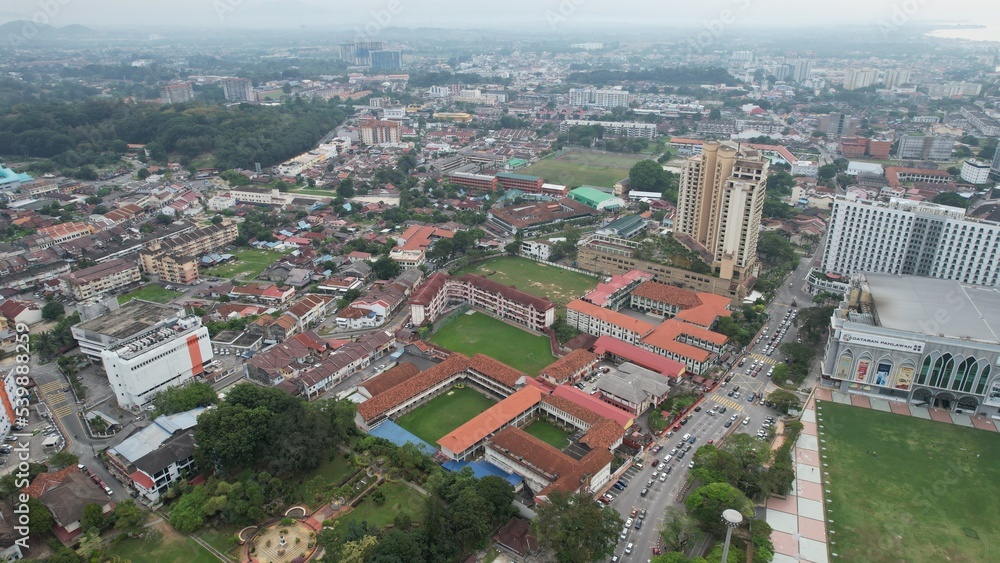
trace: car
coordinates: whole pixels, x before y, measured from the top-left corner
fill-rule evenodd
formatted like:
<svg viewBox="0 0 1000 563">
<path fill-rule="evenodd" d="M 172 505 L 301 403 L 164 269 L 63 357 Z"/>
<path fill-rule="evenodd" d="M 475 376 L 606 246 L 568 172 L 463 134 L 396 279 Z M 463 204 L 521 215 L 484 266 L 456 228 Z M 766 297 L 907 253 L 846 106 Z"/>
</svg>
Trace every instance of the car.
<svg viewBox="0 0 1000 563">
<path fill-rule="evenodd" d="M 676 454 L 672 454 L 668 455 L 663 458 L 663 462 L 664 464 L 669 463 L 669 461 L 674 457 L 672 456 Z M 676 449 L 672 451 L 675 451 L 676 453 Z"/>
<path fill-rule="evenodd" d="M 682 459 L 685 457 L 686 453 L 685 451 L 681 451 L 677 456 L 677 459 Z"/>
<path fill-rule="evenodd" d="M 714 444 L 714 439 L 709 439 L 707 443 L 710 445 Z"/>
<path fill-rule="evenodd" d="M 652 475 L 652 479 L 656 479 L 658 477 L 659 473 L 658 471 L 654 471 Z"/>
<path fill-rule="evenodd" d="M 662 448 L 662 446 L 661 445 L 657 445 L 652 449 L 652 453 L 655 454 L 659 452 Z"/>
<path fill-rule="evenodd" d="M 732 397 L 735 399 L 739 399 L 741 395 L 738 391 L 736 392 L 734 392 Z"/>
<path fill-rule="evenodd" d="M 661 551 L 659 547 L 655 546 L 652 549 L 654 557 L 655 556 L 657 556 L 661 554 Z"/>
<path fill-rule="evenodd" d="M 647 488 L 652 487 L 654 483 L 655 482 L 651 479 L 647 481 L 646 489 Z"/>
<path fill-rule="evenodd" d="M 739 417 L 739 414 L 735 414 L 730 417 L 731 422 L 732 421 L 736 421 Z"/>
<path fill-rule="evenodd" d="M 633 543 L 628 543 L 625 549 L 625 554 L 631 554 L 634 546 Z"/>
<path fill-rule="evenodd" d="M 641 530 L 642 526 L 643 520 L 640 519 L 635 522 L 634 527 L 635 530 Z"/>
<path fill-rule="evenodd" d="M 716 413 L 716 411 L 714 407 L 710 410 L 709 410 L 707 414 L 711 416 L 714 416 Z"/>
<path fill-rule="evenodd" d="M 742 357 L 738 364 L 738 367 L 742 367 L 745 363 L 746 361 L 746 357 Z"/>
<path fill-rule="evenodd" d="M 696 436 L 691 436 L 688 443 L 693 444 L 696 442 Z"/>
<path fill-rule="evenodd" d="M 720 408 L 718 412 L 721 414 L 723 414 L 727 411 L 727 407 L 724 406 Z"/>
<path fill-rule="evenodd" d="M 690 433 L 686 433 L 682 438 L 681 443 L 680 441 L 680 446 L 682 446 L 687 442 L 689 441 L 692 436 L 692 434 Z"/>
<path fill-rule="evenodd" d="M 112 496 L 113 494 L 113 492 L 111 488 L 106 486 L 105 485 L 104 490 L 108 496 Z"/>
<path fill-rule="evenodd" d="M 612 556 L 611 562 L 614 563 L 618 563 L 620 560 L 620 556 L 616 554 Z"/>
<path fill-rule="evenodd" d="M 628 518 L 625 523 L 625 527 L 627 528 L 632 526 L 634 520 L 632 519 L 634 518 Z"/>
<path fill-rule="evenodd" d="M 668 475 L 672 472 L 673 466 L 668 466 L 670 467 L 667 467 L 663 474 L 661 476 L 661 481 L 664 480 L 664 476 L 667 475 Z"/>
<path fill-rule="evenodd" d="M 690 461 L 692 462 L 689 462 L 688 467 L 689 469 L 693 469 L 695 465 L 694 461 Z"/>
<path fill-rule="evenodd" d="M 700 412 L 703 406 L 699 405 L 695 407 L 694 411 L 696 412 Z"/>
<path fill-rule="evenodd" d="M 620 483 L 615 483 L 613 486 L 615 489 L 620 491 L 624 490 L 625 486 L 624 486 Z"/>
<path fill-rule="evenodd" d="M 733 421 L 729 420 L 731 421 L 727 421 L 724 425 L 725 428 L 729 428 L 732 426 L 733 422 Z"/>
<path fill-rule="evenodd" d="M 754 395 L 752 394 L 747 398 L 748 402 L 753 403 L 755 399 Z"/>
<path fill-rule="evenodd" d="M 734 392 L 739 392 L 741 388 L 741 386 L 739 385 L 735 385 L 733 389 Z"/>
<path fill-rule="evenodd" d="M 648 488 L 644 488 L 640 493 L 640 496 L 644 497 L 648 495 L 649 490 Z"/>
<path fill-rule="evenodd" d="M 628 482 L 623 479 L 619 479 L 617 482 L 617 484 L 621 484 L 623 488 L 627 487 L 628 486 Z"/>
<path fill-rule="evenodd" d="M 672 456 L 677 454 L 678 448 L 674 448 L 669 452 L 669 456 L 667 457 Z"/>
<path fill-rule="evenodd" d="M 684 451 L 685 453 L 690 452 L 693 446 L 689 444 L 689 445 L 686 446 Z"/>
<path fill-rule="evenodd" d="M 656 467 L 659 465 L 660 461 L 659 459 L 654 459 L 651 464 L 652 467 Z M 654 477 L 656 475 L 655 471 L 654 473 Z"/>
<path fill-rule="evenodd" d="M 728 397 L 733 397 L 735 392 L 733 391 L 729 391 L 727 394 Z"/>
<path fill-rule="evenodd" d="M 659 478 L 659 480 L 661 483 L 665 482 L 667 476 L 667 472 L 662 472 Z"/>
<path fill-rule="evenodd" d="M 621 532 L 619 536 L 621 540 L 627 539 L 626 538 L 628 534 L 628 529 L 626 526 Z"/>
<path fill-rule="evenodd" d="M 642 509 L 639 513 L 639 516 L 637 516 L 641 519 L 645 519 L 647 514 L 647 510 L 646 509 Z"/>
<path fill-rule="evenodd" d="M 750 421 L 749 417 L 746 418 L 745 417 L 742 423 L 744 425 L 748 425 Z"/>
<path fill-rule="evenodd" d="M 720 388 L 725 388 L 728 384 L 728 382 L 724 381 L 720 384 Z"/>
</svg>

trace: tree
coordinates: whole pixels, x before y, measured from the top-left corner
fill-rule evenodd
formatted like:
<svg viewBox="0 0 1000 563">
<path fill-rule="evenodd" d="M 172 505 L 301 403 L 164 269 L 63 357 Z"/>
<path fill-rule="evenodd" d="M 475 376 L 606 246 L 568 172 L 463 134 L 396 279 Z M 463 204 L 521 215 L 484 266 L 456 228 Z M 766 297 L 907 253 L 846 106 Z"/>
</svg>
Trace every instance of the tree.
<svg viewBox="0 0 1000 563">
<path fill-rule="evenodd" d="M 727 509 L 733 509 L 742 513 L 746 517 L 753 516 L 753 506 L 750 500 L 740 491 L 728 483 L 718 482 L 708 484 L 694 490 L 685 501 L 688 514 L 698 520 L 703 530 L 716 535 L 725 535 L 725 525 L 722 519 L 722 512 Z"/>
<path fill-rule="evenodd" d="M 68 451 L 62 451 L 53 455 L 48 459 L 47 464 L 51 470 L 57 470 L 74 465 L 79 464 L 79 457 Z"/>
<path fill-rule="evenodd" d="M 399 263 L 387 256 L 383 254 L 372 266 L 373 271 L 378 279 L 387 280 L 397 277 L 402 272 L 402 267 Z"/>
<path fill-rule="evenodd" d="M 54 522 L 53 516 L 47 507 L 35 498 L 29 498 L 28 503 L 29 533 L 33 536 L 37 537 L 49 532 Z"/>
<path fill-rule="evenodd" d="M 151 174 L 151 173 L 148 168 L 145 167 L 141 168 L 137 171 L 137 178 L 140 180 L 146 180 Z"/>
<path fill-rule="evenodd" d="M 65 312 L 63 305 L 56 301 L 48 301 L 44 306 L 42 310 L 42 319 L 50 321 L 57 321 L 63 317 Z"/>
<path fill-rule="evenodd" d="M 358 540 L 345 543 L 341 548 L 339 561 L 342 563 L 365 563 L 374 551 L 378 543 L 378 538 L 373 535 L 367 535 Z"/>
<path fill-rule="evenodd" d="M 102 544 L 100 535 L 100 531 L 96 526 L 87 528 L 87 531 L 80 537 L 79 544 L 76 550 L 77 554 L 86 561 L 90 559 L 93 554 L 99 551 Z"/>
<path fill-rule="evenodd" d="M 187 411 L 202 406 L 207 406 L 216 402 L 218 397 L 216 392 L 208 383 L 200 382 L 193 382 L 187 385 L 168 388 L 156 395 L 153 400 L 156 416 Z"/>
<path fill-rule="evenodd" d="M 114 523 L 114 529 L 121 531 L 133 531 L 137 530 L 142 526 L 146 519 L 146 515 L 136 504 L 134 500 L 127 499 L 117 504 L 112 514 L 111 518 Z"/>
<path fill-rule="evenodd" d="M 618 534 L 623 523 L 621 517 L 612 508 L 600 506 L 587 496 L 579 494 L 569 494 L 556 491 L 549 496 L 549 501 L 536 507 L 537 514 L 532 526 L 539 539 L 540 545 L 555 553 L 557 560 L 563 563 L 571 563 L 595 561 L 612 555 L 618 540 Z"/>
<path fill-rule="evenodd" d="M 760 233 L 758 241 L 758 253 L 765 262 L 771 265 L 780 265 L 792 263 L 798 260 L 794 245 L 786 238 L 777 232 L 768 231 Z"/>
<path fill-rule="evenodd" d="M 717 108 L 712 108 L 714 109 L 710 110 L 708 118 L 711 120 L 717 120 L 721 119 L 721 111 Z"/>
<path fill-rule="evenodd" d="M 169 215 L 162 213 L 158 213 L 155 219 L 160 225 L 168 225 L 172 223 L 174 219 Z"/>
<path fill-rule="evenodd" d="M 770 394 L 768 398 L 776 409 L 786 414 L 793 409 L 798 409 L 801 405 L 801 401 L 796 395 L 789 391 L 782 389 L 778 389 Z"/>
<path fill-rule="evenodd" d="M 419 530 L 407 531 L 393 530 L 384 536 L 375 547 L 367 561 L 369 563 L 422 563 L 427 560 L 424 547 L 427 543 L 423 532 Z"/>
<path fill-rule="evenodd" d="M 932 200 L 933 203 L 966 209 L 970 206 L 970 201 L 957 193 L 953 192 L 941 192 L 935 196 Z"/>
<path fill-rule="evenodd" d="M 665 545 L 672 550 L 678 552 L 683 551 L 687 544 L 694 536 L 697 532 L 698 525 L 696 520 L 690 516 L 679 507 L 675 506 L 668 506 L 664 512 L 663 522 L 660 533 Z"/>
<path fill-rule="evenodd" d="M 834 178 L 838 172 L 838 167 L 834 164 L 827 164 L 819 167 L 818 176 L 819 180 L 828 180 Z"/>
<path fill-rule="evenodd" d="M 639 191 L 649 191 L 654 192 L 663 190 L 667 184 L 667 179 L 661 165 L 652 160 L 642 160 L 633 165 L 629 172 L 629 189 Z"/>
<path fill-rule="evenodd" d="M 101 506 L 92 503 L 85 506 L 81 520 L 81 528 L 89 530 L 89 529 L 94 528 L 98 529 L 102 528 L 104 521 L 104 516 Z"/>
</svg>

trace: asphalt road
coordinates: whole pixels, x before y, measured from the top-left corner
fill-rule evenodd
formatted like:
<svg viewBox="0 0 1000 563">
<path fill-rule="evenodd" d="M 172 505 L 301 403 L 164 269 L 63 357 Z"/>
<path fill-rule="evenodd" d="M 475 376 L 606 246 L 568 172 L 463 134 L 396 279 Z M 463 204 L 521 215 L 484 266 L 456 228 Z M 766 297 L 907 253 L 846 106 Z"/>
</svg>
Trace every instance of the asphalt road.
<svg viewBox="0 0 1000 563">
<path fill-rule="evenodd" d="M 710 440 L 717 442 L 728 432 L 756 434 L 766 416 L 780 417 L 780 413 L 759 403 L 747 402 L 749 392 L 768 394 L 777 388 L 766 376 L 768 369 L 783 359 L 779 350 L 773 351 L 771 356 L 767 356 L 765 351 L 769 338 L 748 348 L 744 367 L 735 367 L 726 374 L 733 379 L 724 387 L 720 387 L 705 396 L 701 403 L 702 411 L 694 413 L 692 419 L 671 437 L 660 437 L 652 444 L 662 446 L 662 450 L 655 455 L 647 453 L 643 455 L 643 468 L 638 470 L 634 464 L 623 477 L 630 485 L 620 493 L 612 487 L 609 491 L 615 498 L 610 505 L 627 521 L 633 508 L 647 510 L 647 515 L 639 531 L 632 525 L 628 530 L 624 539 L 620 539 L 615 552 L 623 561 L 645 561 L 653 557 L 653 547 L 661 547 L 659 533 L 665 509 L 672 505 L 682 505 L 682 491 L 687 483 L 689 464 L 696 449 Z M 812 297 L 805 292 L 805 280 L 813 264 L 821 254 L 823 245 L 822 240 L 814 257 L 801 259 L 799 266 L 788 278 L 768 308 L 768 336 L 773 336 L 787 312 L 794 309 L 791 305 L 793 298 L 799 307 L 812 306 Z M 678 446 L 682 436 L 688 432 L 697 440 L 681 460 L 675 455 L 667 464 L 661 461 L 672 449 Z M 797 340 L 797 330 L 790 322 L 779 344 Z M 752 377 L 747 373 L 755 360 L 764 364 L 758 376 Z M 661 482 L 658 473 L 666 467 L 672 467 L 670 474 Z M 740 417 L 729 430 L 724 425 L 734 414 Z M 727 408 L 724 413 L 708 414 L 713 406 Z M 735 399 L 727 394 L 739 385 L 740 397 Z M 645 497 L 640 494 L 647 487 L 650 478 L 654 480 Z M 651 461 L 655 458 L 661 458 L 659 466 L 654 468 Z M 632 543 L 632 554 L 625 555 L 626 546 Z M 742 424 L 742 419 L 747 417 L 751 420 L 747 425 Z M 805 385 L 812 386 L 814 381 L 807 381 Z"/>
</svg>

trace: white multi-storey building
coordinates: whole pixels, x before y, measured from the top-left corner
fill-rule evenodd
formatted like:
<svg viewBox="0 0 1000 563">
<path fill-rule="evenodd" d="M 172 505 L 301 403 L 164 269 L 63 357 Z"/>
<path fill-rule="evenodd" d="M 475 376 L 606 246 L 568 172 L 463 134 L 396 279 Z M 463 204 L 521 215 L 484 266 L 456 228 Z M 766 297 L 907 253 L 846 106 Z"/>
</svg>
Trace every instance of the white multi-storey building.
<svg viewBox="0 0 1000 563">
<path fill-rule="evenodd" d="M 821 265 L 824 272 L 847 276 L 868 272 L 923 276 L 954 280 L 969 284 L 996 286 L 1000 281 L 1000 224 L 966 217 L 964 209 L 923 202 L 894 198 L 887 202 L 858 200 L 842 196 L 835 199 L 830 221 L 828 242 Z"/>
<path fill-rule="evenodd" d="M 208 332 L 199 318 L 186 315 L 185 310 L 141 300 L 133 300 L 120 308 L 105 315 L 77 325 L 71 329 L 83 352 L 92 358 L 101 359 L 111 387 L 122 408 L 135 408 L 148 404 L 157 393 L 169 387 L 183 384 L 204 371 L 204 365 L 214 358 Z"/>
<path fill-rule="evenodd" d="M 974 159 L 967 159 L 963 164 L 960 175 L 963 180 L 973 184 L 983 184 L 988 182 L 991 167 L 991 163 L 986 161 Z"/>
<path fill-rule="evenodd" d="M 629 92 L 624 90 L 604 89 L 587 88 L 577 89 L 574 88 L 569 90 L 569 101 L 572 106 L 584 107 L 593 106 L 605 108 L 624 107 L 628 107 L 629 103 Z"/>
<path fill-rule="evenodd" d="M 656 134 L 656 125 L 651 123 L 625 122 L 614 122 L 583 120 L 564 120 L 560 125 L 560 131 L 566 131 L 572 127 L 579 126 L 592 126 L 597 125 L 601 126 L 606 134 L 610 135 L 636 138 L 653 139 Z"/>
</svg>

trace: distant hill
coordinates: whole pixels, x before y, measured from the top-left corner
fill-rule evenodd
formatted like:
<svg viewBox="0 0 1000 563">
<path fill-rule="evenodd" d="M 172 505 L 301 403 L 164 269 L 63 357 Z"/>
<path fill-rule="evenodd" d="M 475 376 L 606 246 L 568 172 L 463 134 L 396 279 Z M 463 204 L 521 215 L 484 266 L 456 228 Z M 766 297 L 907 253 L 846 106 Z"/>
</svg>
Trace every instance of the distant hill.
<svg viewBox="0 0 1000 563">
<path fill-rule="evenodd" d="M 0 25 L 0 40 L 3 44 L 17 46 L 27 41 L 42 39 L 46 40 L 61 39 L 72 39 L 90 37 L 97 34 L 94 30 L 86 26 L 74 24 L 59 28 L 46 24 L 40 24 L 26 20 L 17 20 Z"/>
</svg>

